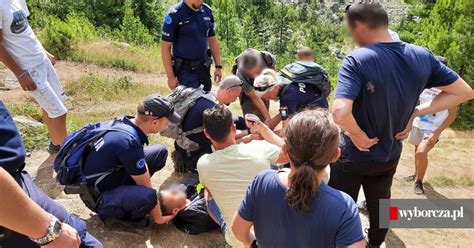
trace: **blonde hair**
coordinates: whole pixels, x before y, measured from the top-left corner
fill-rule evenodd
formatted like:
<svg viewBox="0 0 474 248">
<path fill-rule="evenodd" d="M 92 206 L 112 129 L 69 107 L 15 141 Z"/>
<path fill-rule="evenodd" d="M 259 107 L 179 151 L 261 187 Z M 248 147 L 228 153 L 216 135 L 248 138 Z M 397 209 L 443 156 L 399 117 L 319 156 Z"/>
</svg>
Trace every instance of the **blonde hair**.
<svg viewBox="0 0 474 248">
<path fill-rule="evenodd" d="M 272 69 L 266 69 L 262 71 L 262 72 L 256 79 L 255 77 L 254 85 L 257 87 L 263 87 L 275 85 L 278 81 L 278 76 L 276 72 Z"/>
</svg>

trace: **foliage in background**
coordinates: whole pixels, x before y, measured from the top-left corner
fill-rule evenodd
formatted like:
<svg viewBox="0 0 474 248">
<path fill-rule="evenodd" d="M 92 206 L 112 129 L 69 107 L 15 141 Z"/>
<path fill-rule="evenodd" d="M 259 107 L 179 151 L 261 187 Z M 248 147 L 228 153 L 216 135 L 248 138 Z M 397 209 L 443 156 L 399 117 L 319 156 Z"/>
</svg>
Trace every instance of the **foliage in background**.
<svg viewBox="0 0 474 248">
<path fill-rule="evenodd" d="M 32 15 L 30 19 L 33 27 L 37 29 L 46 48 L 59 57 L 84 62 L 136 71 L 163 72 L 159 54 L 159 46 L 162 22 L 167 9 L 178 0 L 124 0 L 108 1 L 86 0 L 29 0 Z M 228 69 L 238 54 L 248 47 L 269 51 L 277 55 L 277 69 L 295 60 L 295 52 L 298 46 L 305 45 L 312 48 L 317 62 L 327 70 L 334 86 L 341 60 L 353 47 L 340 20 L 343 14 L 340 8 L 323 8 L 320 1 L 298 1 L 299 3 L 282 4 L 281 1 L 265 0 L 205 0 L 212 6 L 216 24 L 216 32 L 220 39 L 224 66 Z M 435 0 L 408 0 L 412 7 L 408 16 L 402 20 L 397 29 L 402 40 L 427 47 L 436 54 L 447 57 L 451 67 L 457 71 L 472 85 L 473 71 L 473 21 L 474 1 Z M 473 101 L 460 107 L 456 127 L 473 129 L 474 125 L 474 105 Z M 123 53 L 104 48 L 102 52 L 92 48 L 97 44 L 103 44 L 105 40 L 116 44 L 127 43 L 131 46 Z M 141 53 L 130 55 L 131 50 L 141 51 L 147 50 L 157 54 L 151 58 Z M 142 63 L 138 57 L 143 57 Z"/>
<path fill-rule="evenodd" d="M 416 5 L 411 9 L 409 15 L 399 24 L 398 31 L 401 39 L 405 41 L 426 47 L 436 54 L 447 58 L 449 67 L 457 71 L 473 88 L 474 86 L 474 46 L 474 1 L 465 1 L 439 0 L 437 1 L 418 1 Z M 471 101 L 458 107 L 458 117 L 453 126 L 458 128 L 467 129 L 474 129 L 474 103 Z"/>
</svg>

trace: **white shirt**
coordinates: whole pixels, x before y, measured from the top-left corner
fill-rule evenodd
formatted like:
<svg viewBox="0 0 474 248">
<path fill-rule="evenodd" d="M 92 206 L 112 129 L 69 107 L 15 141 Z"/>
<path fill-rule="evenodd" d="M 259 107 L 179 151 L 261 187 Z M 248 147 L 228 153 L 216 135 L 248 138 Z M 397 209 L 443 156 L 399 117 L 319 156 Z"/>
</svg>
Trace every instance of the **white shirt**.
<svg viewBox="0 0 474 248">
<path fill-rule="evenodd" d="M 34 33 L 28 22 L 29 11 L 26 4 L 25 0 L 0 0 L 0 29 L 2 30 L 3 46 L 22 70 L 32 68 L 44 62 L 47 57 L 44 49 Z"/>
<path fill-rule="evenodd" d="M 233 247 L 243 247 L 242 243 L 236 239 L 231 229 L 231 225 L 232 219 L 238 208 L 250 183 L 259 172 L 271 168 L 271 164 L 275 164 L 278 159 L 281 149 L 277 146 L 264 141 L 256 140 L 246 144 L 238 144 L 232 145 L 224 149 L 215 151 L 211 154 L 206 154 L 201 157 L 197 164 L 200 182 L 209 190 L 225 220 L 227 226 L 226 241 Z"/>
<path fill-rule="evenodd" d="M 444 110 L 439 112 L 431 114 L 424 115 L 416 117 L 414 120 L 413 126 L 414 126 L 422 130 L 431 131 L 435 131 L 443 122 L 447 118 L 449 114 L 448 110 Z M 421 94 L 419 99 L 421 104 L 428 102 L 435 98 L 442 91 L 436 88 L 431 88 L 429 89 L 425 89 Z"/>
</svg>

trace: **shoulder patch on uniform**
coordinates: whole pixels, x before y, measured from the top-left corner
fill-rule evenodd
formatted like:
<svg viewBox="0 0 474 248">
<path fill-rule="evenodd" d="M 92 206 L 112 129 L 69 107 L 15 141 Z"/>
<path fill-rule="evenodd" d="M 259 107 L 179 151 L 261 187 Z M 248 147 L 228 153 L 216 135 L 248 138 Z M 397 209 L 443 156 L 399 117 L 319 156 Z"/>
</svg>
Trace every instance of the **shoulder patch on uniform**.
<svg viewBox="0 0 474 248">
<path fill-rule="evenodd" d="M 143 158 L 139 160 L 138 160 L 136 164 L 136 168 L 138 169 L 142 169 L 146 167 L 145 166 L 146 163 L 144 158 Z"/>
<path fill-rule="evenodd" d="M 169 15 L 168 14 L 165 18 L 165 20 L 164 20 L 167 25 L 168 23 L 168 25 L 172 23 L 172 17 Z"/>
</svg>

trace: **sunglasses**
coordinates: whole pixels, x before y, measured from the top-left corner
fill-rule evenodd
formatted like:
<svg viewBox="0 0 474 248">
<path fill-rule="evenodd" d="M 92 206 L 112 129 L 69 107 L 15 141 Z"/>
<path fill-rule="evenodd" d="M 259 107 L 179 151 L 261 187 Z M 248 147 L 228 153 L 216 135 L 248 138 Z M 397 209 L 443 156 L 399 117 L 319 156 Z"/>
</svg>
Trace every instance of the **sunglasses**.
<svg viewBox="0 0 474 248">
<path fill-rule="evenodd" d="M 243 86 L 243 82 L 240 82 L 240 84 L 234 85 L 228 88 L 229 89 L 235 88 L 238 87 L 242 87 Z"/>
<path fill-rule="evenodd" d="M 274 87 L 276 84 L 272 85 L 264 86 L 254 86 L 254 89 L 258 91 L 265 91 L 270 88 Z"/>
</svg>

